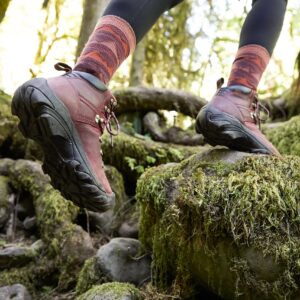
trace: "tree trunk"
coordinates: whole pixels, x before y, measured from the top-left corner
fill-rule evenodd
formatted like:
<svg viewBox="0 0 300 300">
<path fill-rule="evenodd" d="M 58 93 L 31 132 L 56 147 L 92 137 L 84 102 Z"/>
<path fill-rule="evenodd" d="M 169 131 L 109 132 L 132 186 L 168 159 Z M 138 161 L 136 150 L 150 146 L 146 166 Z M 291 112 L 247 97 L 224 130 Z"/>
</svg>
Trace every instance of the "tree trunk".
<svg viewBox="0 0 300 300">
<path fill-rule="evenodd" d="M 144 71 L 145 50 L 146 45 L 146 41 L 144 38 L 137 46 L 132 56 L 132 60 L 131 65 L 129 82 L 129 86 L 139 86 L 143 85 Z"/>
<path fill-rule="evenodd" d="M 89 37 L 97 23 L 98 20 L 104 11 L 106 7 L 109 2 L 109 0 L 85 0 L 84 3 L 84 8 L 81 26 L 76 53 L 76 59 L 78 58 L 86 43 L 87 42 Z"/>
<path fill-rule="evenodd" d="M 162 110 L 176 111 L 188 116 L 196 117 L 200 109 L 207 103 L 206 100 L 189 93 L 177 90 L 154 88 L 136 87 L 132 87 L 125 90 L 116 90 L 114 93 L 118 101 L 118 105 L 116 111 L 117 114 L 121 114 L 127 112 L 137 111 L 144 112 Z"/>
<path fill-rule="evenodd" d="M 2 22 L 5 16 L 5 14 L 9 5 L 10 1 L 11 0 L 1 0 L 0 5 L 0 23 Z"/>
</svg>

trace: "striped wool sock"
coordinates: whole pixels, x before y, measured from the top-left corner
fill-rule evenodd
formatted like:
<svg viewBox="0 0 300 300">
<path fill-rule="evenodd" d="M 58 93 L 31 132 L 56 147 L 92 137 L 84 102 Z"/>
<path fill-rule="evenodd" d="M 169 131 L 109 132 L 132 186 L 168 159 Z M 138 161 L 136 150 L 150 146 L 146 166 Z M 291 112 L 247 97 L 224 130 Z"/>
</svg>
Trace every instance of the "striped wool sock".
<svg viewBox="0 0 300 300">
<path fill-rule="evenodd" d="M 136 43 L 135 33 L 131 27 L 126 21 L 119 17 L 110 15 L 106 15 L 100 19 L 81 54 L 74 68 L 74 70 L 86 72 L 91 74 L 97 77 L 106 84 L 108 83 L 117 69 L 126 58 L 134 51 Z"/>
<path fill-rule="evenodd" d="M 252 44 L 241 47 L 238 51 L 232 67 L 230 76 L 228 82 L 228 86 L 241 85 L 249 88 L 253 90 L 256 90 L 262 76 L 270 60 L 270 55 L 267 50 L 263 46 Z"/>
</svg>

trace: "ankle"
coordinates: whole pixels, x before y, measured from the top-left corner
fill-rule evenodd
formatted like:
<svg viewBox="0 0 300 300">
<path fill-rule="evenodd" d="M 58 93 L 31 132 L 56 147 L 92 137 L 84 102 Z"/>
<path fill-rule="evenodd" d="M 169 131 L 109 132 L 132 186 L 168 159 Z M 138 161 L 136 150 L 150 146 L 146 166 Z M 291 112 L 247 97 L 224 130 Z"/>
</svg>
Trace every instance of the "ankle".
<svg viewBox="0 0 300 300">
<path fill-rule="evenodd" d="M 241 85 L 229 85 L 231 86 L 227 86 L 228 89 L 234 91 L 238 91 L 244 94 L 250 94 L 252 90 L 251 89 L 251 88 Z"/>
</svg>

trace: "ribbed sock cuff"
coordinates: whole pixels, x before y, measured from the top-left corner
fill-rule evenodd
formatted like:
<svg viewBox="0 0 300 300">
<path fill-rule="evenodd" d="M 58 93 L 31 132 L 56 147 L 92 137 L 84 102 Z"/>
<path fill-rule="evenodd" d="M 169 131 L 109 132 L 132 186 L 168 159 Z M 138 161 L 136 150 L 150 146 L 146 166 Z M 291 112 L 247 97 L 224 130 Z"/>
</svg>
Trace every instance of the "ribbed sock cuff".
<svg viewBox="0 0 300 300">
<path fill-rule="evenodd" d="M 128 22 L 119 17 L 110 15 L 106 15 L 100 19 L 81 54 L 73 70 L 75 70 L 89 73 L 97 77 L 106 84 L 108 83 L 115 72 L 124 60 L 134 51 L 136 44 L 136 39 L 134 31 Z"/>
<path fill-rule="evenodd" d="M 235 59 L 233 63 L 231 73 L 228 82 L 228 86 L 237 85 L 242 85 L 256 91 L 258 85 L 265 70 L 270 60 L 270 55 L 268 51 L 263 46 L 252 44 L 241 47 L 238 51 Z"/>
</svg>

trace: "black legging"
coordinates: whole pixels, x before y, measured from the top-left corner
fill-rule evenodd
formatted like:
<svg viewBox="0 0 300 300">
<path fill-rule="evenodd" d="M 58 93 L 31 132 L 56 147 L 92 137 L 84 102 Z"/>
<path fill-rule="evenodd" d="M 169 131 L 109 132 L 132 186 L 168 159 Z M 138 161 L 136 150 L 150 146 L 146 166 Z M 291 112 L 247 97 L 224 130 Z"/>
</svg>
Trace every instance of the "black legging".
<svg viewBox="0 0 300 300">
<path fill-rule="evenodd" d="M 249 44 L 257 44 L 265 47 L 271 55 L 274 48 L 281 30 L 286 8 L 287 0 L 253 0 L 252 9 L 248 15 L 242 28 L 240 39 L 240 47 Z M 111 0 L 103 15 L 115 15 L 121 17 L 129 23 L 135 32 L 137 41 L 138 43 L 154 24 L 162 13 L 168 10 L 184 0 Z"/>
</svg>

